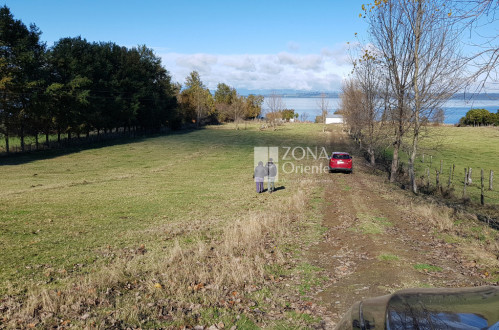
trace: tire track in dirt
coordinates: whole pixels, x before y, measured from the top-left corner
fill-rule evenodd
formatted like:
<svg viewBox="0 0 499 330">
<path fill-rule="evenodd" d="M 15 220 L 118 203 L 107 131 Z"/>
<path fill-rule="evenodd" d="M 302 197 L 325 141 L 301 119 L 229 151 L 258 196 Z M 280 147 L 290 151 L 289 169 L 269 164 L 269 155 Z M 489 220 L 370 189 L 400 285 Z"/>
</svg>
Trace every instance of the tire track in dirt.
<svg viewBox="0 0 499 330">
<path fill-rule="evenodd" d="M 312 264 L 323 268 L 331 279 L 327 286 L 318 292 L 314 299 L 325 307 L 327 314 L 322 316 L 326 322 L 326 328 L 332 328 L 354 302 L 367 298 L 388 294 L 405 288 L 431 286 L 473 286 L 482 284 L 481 279 L 460 265 L 460 256 L 453 246 L 437 240 L 432 236 L 432 229 L 418 219 L 417 215 L 411 213 L 398 202 L 397 195 L 402 193 L 396 190 L 391 191 L 381 178 L 370 174 L 363 159 L 354 156 L 354 174 L 332 173 L 327 176 L 328 182 L 325 189 L 325 204 L 323 220 L 323 226 L 327 228 L 322 241 L 308 251 L 308 258 Z M 331 134 L 331 143 L 336 151 L 347 151 L 352 149 L 344 135 L 334 130 Z M 427 271 L 417 270 L 414 266 L 420 264 L 434 265 L 441 268 L 435 271 Z"/>
</svg>

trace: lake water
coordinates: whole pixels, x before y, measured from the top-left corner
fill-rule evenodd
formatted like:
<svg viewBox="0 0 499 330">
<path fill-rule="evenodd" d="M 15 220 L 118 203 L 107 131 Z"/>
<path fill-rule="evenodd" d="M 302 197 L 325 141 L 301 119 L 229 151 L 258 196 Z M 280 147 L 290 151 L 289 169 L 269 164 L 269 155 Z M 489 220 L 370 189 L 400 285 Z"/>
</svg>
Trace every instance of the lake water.
<svg viewBox="0 0 499 330">
<path fill-rule="evenodd" d="M 499 100 L 476 100 L 472 102 L 456 99 L 452 99 L 447 101 L 443 108 L 444 109 L 445 117 L 444 123 L 449 124 L 454 124 L 458 123 L 460 118 L 465 116 L 466 112 L 473 108 L 482 108 L 486 109 L 490 112 L 495 113 L 499 110 Z M 318 102 L 320 102 L 320 98 L 283 97 L 282 99 L 286 108 L 295 110 L 295 113 L 298 113 L 301 120 L 303 116 L 307 116 L 306 120 L 314 121 L 316 116 L 321 114 L 320 113 Z M 329 113 L 331 114 L 339 108 L 340 98 L 328 98 L 329 108 L 330 109 Z M 264 100 L 263 106 L 263 110 L 266 110 L 266 104 Z"/>
</svg>

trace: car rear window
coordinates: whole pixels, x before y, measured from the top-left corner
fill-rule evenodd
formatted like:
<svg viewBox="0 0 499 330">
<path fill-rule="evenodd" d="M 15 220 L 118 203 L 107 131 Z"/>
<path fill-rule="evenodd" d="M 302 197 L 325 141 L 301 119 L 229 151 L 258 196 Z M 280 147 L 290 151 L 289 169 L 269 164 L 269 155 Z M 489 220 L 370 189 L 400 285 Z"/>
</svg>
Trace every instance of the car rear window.
<svg viewBox="0 0 499 330">
<path fill-rule="evenodd" d="M 332 158 L 335 159 L 349 159 L 351 158 L 350 155 L 346 154 L 333 154 Z"/>
</svg>

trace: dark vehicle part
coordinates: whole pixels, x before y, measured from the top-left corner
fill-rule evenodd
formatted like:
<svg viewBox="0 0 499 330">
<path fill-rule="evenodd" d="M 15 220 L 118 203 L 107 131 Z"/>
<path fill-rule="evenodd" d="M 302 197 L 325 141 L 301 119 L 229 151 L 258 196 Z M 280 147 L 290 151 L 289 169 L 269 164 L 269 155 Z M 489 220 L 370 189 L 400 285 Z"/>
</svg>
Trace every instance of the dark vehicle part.
<svg viewBox="0 0 499 330">
<path fill-rule="evenodd" d="M 367 299 L 363 301 L 355 303 L 337 326 L 336 330 L 359 329 L 391 329 L 478 329 L 499 330 L 499 287 L 491 286 L 473 288 L 439 289 L 412 289 L 402 290 L 390 295 Z"/>
</svg>

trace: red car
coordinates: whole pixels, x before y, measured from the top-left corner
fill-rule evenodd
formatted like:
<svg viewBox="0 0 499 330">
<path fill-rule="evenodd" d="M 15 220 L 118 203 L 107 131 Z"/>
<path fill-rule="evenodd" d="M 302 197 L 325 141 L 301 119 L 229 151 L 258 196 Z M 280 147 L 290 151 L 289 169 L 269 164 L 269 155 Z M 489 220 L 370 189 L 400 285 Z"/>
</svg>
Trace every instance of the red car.
<svg viewBox="0 0 499 330">
<path fill-rule="evenodd" d="M 333 152 L 330 158 L 329 163 L 329 172 L 336 171 L 344 171 L 350 173 L 353 171 L 352 162 L 352 158 L 348 153 L 344 152 Z"/>
</svg>

